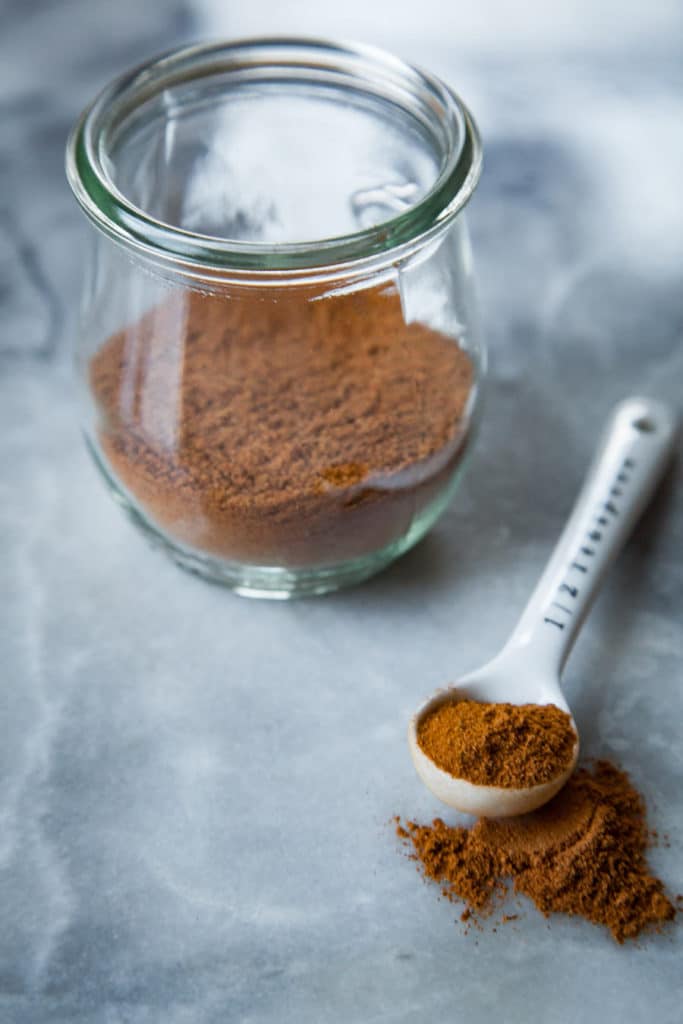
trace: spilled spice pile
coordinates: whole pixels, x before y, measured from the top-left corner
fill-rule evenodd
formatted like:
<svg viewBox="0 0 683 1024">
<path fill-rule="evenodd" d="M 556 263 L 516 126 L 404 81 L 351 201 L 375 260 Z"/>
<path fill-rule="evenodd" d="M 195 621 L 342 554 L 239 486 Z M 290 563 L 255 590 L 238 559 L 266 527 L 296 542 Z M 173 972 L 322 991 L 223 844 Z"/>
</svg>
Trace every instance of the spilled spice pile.
<svg viewBox="0 0 683 1024">
<path fill-rule="evenodd" d="M 447 488 L 462 454 L 464 417 L 473 382 L 472 361 L 454 340 L 420 323 L 406 323 L 396 289 L 376 288 L 324 298 L 300 288 L 234 292 L 230 297 L 179 291 L 107 341 L 91 360 L 90 379 L 99 414 L 99 445 L 114 475 L 151 520 L 177 541 L 210 554 L 262 564 L 300 566 L 338 562 L 377 550 L 402 537 L 419 514 Z"/>
<path fill-rule="evenodd" d="M 471 828 L 451 827 L 438 818 L 429 825 L 396 822 L 398 835 L 409 844 L 426 877 L 439 883 L 446 898 L 465 902 L 462 920 L 487 913 L 506 892 L 506 883 L 511 880 L 514 892 L 528 896 L 545 916 L 558 912 L 583 917 L 592 923 L 607 926 L 618 943 L 637 936 L 644 928 L 660 925 L 674 918 L 675 908 L 664 892 L 663 884 L 650 874 L 644 854 L 648 843 L 644 802 L 624 773 L 607 761 L 598 761 L 592 769 L 580 768 L 552 801 L 533 813 L 510 819 L 481 819 Z"/>
<path fill-rule="evenodd" d="M 439 704 L 423 718 L 418 728 L 417 738 L 420 748 L 438 767 L 452 775 L 478 785 L 488 785 L 506 788 L 525 788 L 551 781 L 571 766 L 577 737 L 569 715 L 554 705 L 487 703 L 464 700 Z"/>
</svg>

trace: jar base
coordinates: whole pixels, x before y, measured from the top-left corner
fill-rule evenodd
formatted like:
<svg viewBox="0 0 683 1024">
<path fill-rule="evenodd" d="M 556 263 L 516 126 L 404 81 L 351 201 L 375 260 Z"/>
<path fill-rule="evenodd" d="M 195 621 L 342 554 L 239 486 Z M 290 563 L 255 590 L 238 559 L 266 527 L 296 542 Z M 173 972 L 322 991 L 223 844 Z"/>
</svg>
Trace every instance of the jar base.
<svg viewBox="0 0 683 1024">
<path fill-rule="evenodd" d="M 414 520 L 405 534 L 384 547 L 361 557 L 315 568 L 292 568 L 247 564 L 214 557 L 185 547 L 173 541 L 141 513 L 111 475 L 99 453 L 86 437 L 90 452 L 114 499 L 133 523 L 153 545 L 166 553 L 179 567 L 210 582 L 219 584 L 244 597 L 280 600 L 324 595 L 359 583 L 378 573 L 418 543 L 431 528 L 450 502 L 459 481 L 466 457 L 462 458 L 448 485 Z"/>
<path fill-rule="evenodd" d="M 315 569 L 288 569 L 231 563 L 186 553 L 165 544 L 170 556 L 178 566 L 209 581 L 225 586 L 240 596 L 262 599 L 283 600 L 324 595 L 360 583 L 383 569 L 407 549 L 402 540 L 391 547 L 363 558 L 325 568 Z M 409 546 L 416 542 L 411 539 Z"/>
</svg>

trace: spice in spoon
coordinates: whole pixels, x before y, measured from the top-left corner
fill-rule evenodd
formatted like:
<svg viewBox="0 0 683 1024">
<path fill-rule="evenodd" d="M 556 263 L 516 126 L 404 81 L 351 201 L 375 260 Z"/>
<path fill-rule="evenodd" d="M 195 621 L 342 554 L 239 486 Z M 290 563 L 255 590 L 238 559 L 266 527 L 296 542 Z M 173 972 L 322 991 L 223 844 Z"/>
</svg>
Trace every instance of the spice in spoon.
<svg viewBox="0 0 683 1024">
<path fill-rule="evenodd" d="M 568 769 L 572 763 L 577 738 L 570 715 L 553 705 L 490 703 L 463 700 L 456 702 L 445 702 L 432 709 L 420 722 L 417 733 L 419 747 L 439 768 L 455 777 L 480 785 L 508 788 L 526 788 L 549 782 Z"/>
<path fill-rule="evenodd" d="M 557 913 L 579 916 L 608 928 L 618 943 L 637 937 L 643 929 L 659 927 L 674 917 L 676 910 L 664 891 L 663 883 L 650 873 L 645 856 L 648 839 L 644 802 L 625 773 L 606 761 L 598 761 L 592 769 L 580 768 L 552 801 L 530 814 L 501 820 L 481 818 L 473 827 L 451 826 L 439 818 L 427 825 L 397 820 L 397 833 L 409 846 L 425 877 L 438 883 L 448 900 L 464 902 L 463 922 L 490 913 L 498 898 L 502 899 L 510 881 L 516 894 L 527 895 L 545 916 Z"/>
</svg>

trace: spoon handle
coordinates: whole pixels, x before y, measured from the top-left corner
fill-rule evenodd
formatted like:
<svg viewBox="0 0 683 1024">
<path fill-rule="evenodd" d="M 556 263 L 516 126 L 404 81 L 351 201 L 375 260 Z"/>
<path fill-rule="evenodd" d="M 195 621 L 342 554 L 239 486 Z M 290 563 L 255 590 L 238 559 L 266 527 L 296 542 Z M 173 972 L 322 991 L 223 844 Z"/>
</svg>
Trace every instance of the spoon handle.
<svg viewBox="0 0 683 1024">
<path fill-rule="evenodd" d="M 566 526 L 536 587 L 507 645 L 507 649 L 522 648 L 548 669 L 560 673 L 609 565 L 621 548 L 660 480 L 674 447 L 676 428 L 676 414 L 663 403 L 649 398 L 631 397 L 618 404 L 609 421 Z"/>
</svg>

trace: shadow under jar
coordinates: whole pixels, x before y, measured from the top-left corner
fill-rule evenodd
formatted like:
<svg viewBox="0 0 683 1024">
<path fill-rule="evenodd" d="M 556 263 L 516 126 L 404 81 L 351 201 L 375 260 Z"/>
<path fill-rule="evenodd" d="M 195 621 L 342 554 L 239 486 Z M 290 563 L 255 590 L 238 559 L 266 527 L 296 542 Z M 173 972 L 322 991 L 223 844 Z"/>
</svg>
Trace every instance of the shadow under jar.
<svg viewBox="0 0 683 1024">
<path fill-rule="evenodd" d="M 133 71 L 110 85 L 82 115 L 68 142 L 67 171 L 72 190 L 95 227 L 87 269 L 78 355 L 87 442 L 115 496 L 135 521 L 183 566 L 250 595 L 282 597 L 323 592 L 366 578 L 412 546 L 433 525 L 452 495 L 476 419 L 484 360 L 474 304 L 470 249 L 462 209 L 479 179 L 481 148 L 474 123 L 461 101 L 440 81 L 374 49 L 309 40 L 266 39 L 182 49 Z"/>
</svg>

